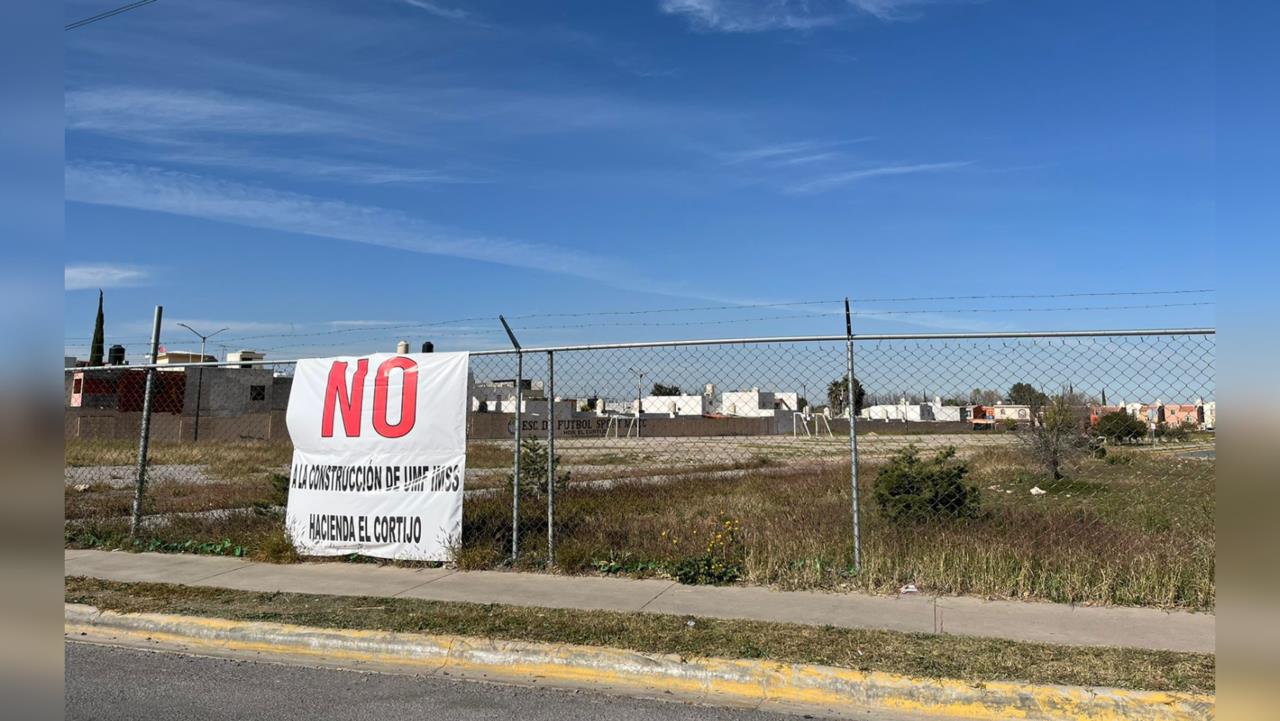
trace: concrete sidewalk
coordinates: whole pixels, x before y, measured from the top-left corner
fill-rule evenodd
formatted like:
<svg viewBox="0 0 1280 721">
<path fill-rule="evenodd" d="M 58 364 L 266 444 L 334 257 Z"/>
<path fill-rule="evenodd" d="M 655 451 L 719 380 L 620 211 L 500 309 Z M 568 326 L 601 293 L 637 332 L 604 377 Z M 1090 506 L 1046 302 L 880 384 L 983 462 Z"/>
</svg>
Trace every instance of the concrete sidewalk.
<svg viewBox="0 0 1280 721">
<path fill-rule="evenodd" d="M 1215 651 L 1215 615 L 1120 607 L 1083 607 L 1033 602 L 987 601 L 972 598 L 913 595 L 889 597 L 849 593 L 786 592 L 757 587 L 684 586 L 670 581 L 568 576 L 529 573 L 402 568 L 343 563 L 266 564 L 224 557 L 165 554 L 68 550 L 64 552 L 64 574 L 130 582 L 160 582 L 255 591 L 279 591 L 316 594 L 379 596 L 580 609 L 642 612 L 1002 638 L 1011 640 L 1094 646 L 1114 646 L 1208 653 Z"/>
</svg>

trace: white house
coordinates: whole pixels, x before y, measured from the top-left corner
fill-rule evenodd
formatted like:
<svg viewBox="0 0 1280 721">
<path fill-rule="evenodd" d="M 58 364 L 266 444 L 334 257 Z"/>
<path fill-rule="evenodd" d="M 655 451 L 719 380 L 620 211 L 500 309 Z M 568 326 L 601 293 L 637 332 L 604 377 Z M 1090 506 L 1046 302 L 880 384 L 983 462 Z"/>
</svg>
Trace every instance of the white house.
<svg viewBox="0 0 1280 721">
<path fill-rule="evenodd" d="M 702 416 L 710 411 L 710 403 L 708 397 L 704 395 L 681 394 L 673 396 L 655 396 L 651 395 L 640 399 L 643 414 L 677 416 Z M 628 411 L 634 415 L 636 402 L 632 400 Z"/>
<path fill-rule="evenodd" d="M 1206 430 L 1214 430 L 1216 427 L 1216 401 L 1203 402 L 1201 406 L 1203 415 L 1203 420 L 1202 427 Z"/>
<path fill-rule="evenodd" d="M 516 388 L 515 381 L 511 379 L 504 379 L 471 383 L 471 410 L 476 412 L 515 413 Z M 542 380 L 524 379 L 522 383 L 524 406 L 521 412 L 527 412 L 531 401 L 540 401 L 545 410 L 545 396 Z"/>
<path fill-rule="evenodd" d="M 944 406 L 939 397 L 930 403 L 908 403 L 904 397 L 897 404 L 879 404 L 863 407 L 858 416 L 865 420 L 903 421 L 910 422 L 933 421 L 950 421 L 959 422 L 962 418 L 962 406 Z"/>
<path fill-rule="evenodd" d="M 798 394 L 794 392 L 762 391 L 756 386 L 745 391 L 727 391 L 722 394 L 720 410 L 723 415 L 742 417 L 770 417 L 781 414 L 788 415 L 798 411 Z"/>
<path fill-rule="evenodd" d="M 1005 420 L 1013 420 L 1019 422 L 1029 422 L 1031 419 L 1031 413 L 1030 406 L 1019 404 L 1009 404 L 999 403 L 992 407 L 993 415 L 996 421 Z"/>
</svg>

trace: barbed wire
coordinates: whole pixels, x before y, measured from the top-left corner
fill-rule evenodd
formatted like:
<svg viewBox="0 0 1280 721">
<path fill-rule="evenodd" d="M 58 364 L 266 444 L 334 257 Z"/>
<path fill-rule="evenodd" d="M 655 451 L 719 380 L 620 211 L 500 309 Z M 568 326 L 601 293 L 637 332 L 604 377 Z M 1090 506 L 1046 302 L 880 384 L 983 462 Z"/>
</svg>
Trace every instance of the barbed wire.
<svg viewBox="0 0 1280 721">
<path fill-rule="evenodd" d="M 545 318 L 618 317 L 671 313 L 807 306 L 844 303 L 843 299 L 726 305 L 675 307 L 670 308 L 518 314 L 507 316 L 510 321 Z M 849 301 L 853 303 L 926 302 L 931 301 L 1070 298 L 1075 297 L 1120 297 L 1199 294 L 1212 293 L 1215 289 L 1176 289 L 1175 290 L 1096 292 L 1049 294 L 1027 294 L 928 296 L 889 298 L 864 298 Z M 225 337 L 223 343 L 236 343 L 253 340 L 298 337 L 318 337 L 432 328 L 466 322 L 494 321 L 494 316 L 472 316 L 472 317 L 431 321 L 418 321 L 399 324 L 372 324 L 364 326 L 297 333 L 268 333 Z M 1214 304 L 1207 302 L 1043 308 L 952 308 L 869 311 L 854 311 L 854 315 L 869 317 L 880 315 L 918 315 L 923 314 L 1045 312 L 1150 309 L 1159 308 L 1204 306 Z M 632 327 L 659 326 L 714 325 L 796 318 L 792 315 L 697 321 L 624 324 Z M 568 324 L 554 326 L 525 326 L 524 330 L 564 329 L 611 326 L 618 323 Z M 148 341 L 150 336 L 114 336 L 115 341 Z M 806 311 L 807 316 L 841 315 L 842 311 Z M 63 341 L 88 340 L 88 336 L 66 336 Z"/>
</svg>

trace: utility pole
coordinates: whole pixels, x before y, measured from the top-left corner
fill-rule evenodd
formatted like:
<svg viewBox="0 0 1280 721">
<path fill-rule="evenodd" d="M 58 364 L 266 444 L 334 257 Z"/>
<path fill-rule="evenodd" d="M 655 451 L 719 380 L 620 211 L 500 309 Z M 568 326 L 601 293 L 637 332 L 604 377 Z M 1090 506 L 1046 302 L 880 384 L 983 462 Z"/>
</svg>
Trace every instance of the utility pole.
<svg viewBox="0 0 1280 721">
<path fill-rule="evenodd" d="M 631 372 L 637 374 L 637 391 L 636 414 L 636 426 L 637 438 L 641 437 L 642 396 L 643 380 L 645 373 L 632 368 Z"/>
<path fill-rule="evenodd" d="M 203 364 L 205 361 L 205 349 L 207 340 L 230 328 L 225 327 L 206 335 L 197 331 L 190 326 L 184 323 L 176 324 L 187 329 L 200 338 L 201 342 L 200 359 L 201 364 L 198 368 L 197 397 L 195 407 L 195 415 L 193 433 L 193 442 L 198 440 L 200 415 L 202 396 L 202 386 Z M 153 356 L 153 362 L 156 362 Z"/>
</svg>

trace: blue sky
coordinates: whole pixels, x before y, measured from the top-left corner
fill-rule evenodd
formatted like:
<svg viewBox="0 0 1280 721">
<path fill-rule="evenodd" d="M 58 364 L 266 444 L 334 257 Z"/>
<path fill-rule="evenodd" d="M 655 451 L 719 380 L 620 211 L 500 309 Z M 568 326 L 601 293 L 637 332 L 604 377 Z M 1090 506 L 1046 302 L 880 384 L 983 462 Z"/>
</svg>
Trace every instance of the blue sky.
<svg viewBox="0 0 1280 721">
<path fill-rule="evenodd" d="M 84 357 L 99 286 L 107 292 L 108 339 L 141 354 L 154 304 L 165 305 L 167 347 L 191 347 L 176 322 L 217 330 L 230 347 L 262 347 L 278 358 L 389 349 L 398 337 L 435 339 L 442 350 L 501 347 L 498 312 L 512 318 L 526 345 L 642 339 L 842 332 L 836 304 L 760 307 L 627 316 L 521 317 L 544 314 L 766 304 L 854 297 L 862 332 L 1170 327 L 1214 324 L 1213 294 L 924 301 L 873 300 L 913 297 L 1160 291 L 1215 288 L 1213 6 L 1204 2 L 1051 3 L 899 0 L 639 0 L 635 2 L 524 3 L 406 0 L 272 3 L 162 1 L 65 34 L 66 178 L 64 345 Z M 67 4 L 68 21 L 106 9 L 101 1 Z M 429 330 L 399 325 L 458 320 Z"/>
</svg>

